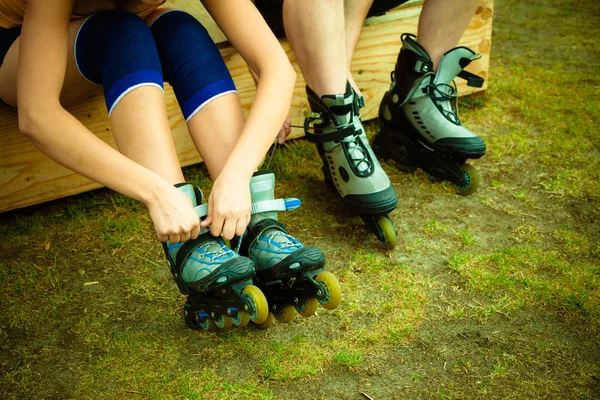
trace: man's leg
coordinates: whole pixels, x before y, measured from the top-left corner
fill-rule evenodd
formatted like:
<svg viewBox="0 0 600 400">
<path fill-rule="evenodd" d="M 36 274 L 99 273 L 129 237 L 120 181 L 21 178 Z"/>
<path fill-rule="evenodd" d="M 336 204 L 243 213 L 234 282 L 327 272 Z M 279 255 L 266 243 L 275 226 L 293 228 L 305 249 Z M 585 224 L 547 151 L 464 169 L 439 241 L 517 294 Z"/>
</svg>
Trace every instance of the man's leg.
<svg viewBox="0 0 600 400">
<path fill-rule="evenodd" d="M 285 0 L 283 7 L 283 19 L 287 38 L 293 49 L 302 72 L 308 86 L 320 97 L 326 94 L 344 93 L 346 88 L 346 72 L 348 68 L 347 64 L 343 0 Z"/>
<path fill-rule="evenodd" d="M 479 86 L 483 83 L 482 79 L 463 70 L 469 63 L 480 56 L 464 46 L 456 46 L 474 13 L 478 0 L 426 0 L 419 21 L 418 37 L 410 34 L 402 34 L 402 46 L 392 76 L 392 84 L 381 101 L 379 113 L 382 129 L 373 140 L 373 147 L 379 158 L 395 160 L 401 169 L 412 171 L 417 167 L 423 169 L 434 178 L 454 182 L 457 193 L 464 195 L 471 194 L 477 187 L 479 180 L 477 171 L 465 162 L 469 159 L 481 158 L 485 153 L 486 147 L 482 139 L 461 124 L 456 111 L 456 89 L 453 83 L 455 78 L 464 78 L 472 86 Z"/>
<path fill-rule="evenodd" d="M 438 65 L 444 53 L 453 48 L 456 47 L 474 13 L 480 0 L 426 0 L 423 6 L 419 21 L 417 41 L 428 53 L 433 63 L 434 70 L 437 70 Z"/>
<path fill-rule="evenodd" d="M 373 0 L 344 0 L 344 6 L 345 20 L 346 52 L 348 72 L 347 77 L 348 80 L 359 96 L 361 95 L 360 89 L 354 80 L 350 70 L 353 57 L 367 13 L 373 2 Z"/>
<path fill-rule="evenodd" d="M 315 142 L 323 163 L 323 172 L 327 183 L 334 188 L 345 204 L 364 219 L 378 238 L 391 248 L 396 244 L 395 230 L 387 214 L 397 206 L 397 196 L 386 174 L 381 167 L 371 149 L 360 118 L 361 97 L 352 86 L 348 78 L 351 55 L 358 39 L 369 1 L 354 0 L 348 5 L 356 7 L 345 10 L 343 0 L 285 0 L 283 7 L 283 19 L 287 37 L 297 58 L 298 63 L 307 83 L 307 94 L 312 113 L 305 125 L 313 124 L 312 130 L 306 129 L 307 138 Z M 346 28 L 346 12 L 353 22 Z"/>
</svg>

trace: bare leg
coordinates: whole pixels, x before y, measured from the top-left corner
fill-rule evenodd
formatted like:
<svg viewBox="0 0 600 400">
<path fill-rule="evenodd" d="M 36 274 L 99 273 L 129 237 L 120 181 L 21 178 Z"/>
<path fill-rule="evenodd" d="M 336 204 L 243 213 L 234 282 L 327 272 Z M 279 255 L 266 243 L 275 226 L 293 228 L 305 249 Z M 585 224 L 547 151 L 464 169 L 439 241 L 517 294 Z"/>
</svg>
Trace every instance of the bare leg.
<svg viewBox="0 0 600 400">
<path fill-rule="evenodd" d="M 158 88 L 146 86 L 134 90 L 125 96 L 115 108 L 111 116 L 111 123 L 114 136 L 120 151 L 126 156 L 163 177 L 173 184 L 184 181 L 173 143 L 168 122 L 162 93 Z M 70 23 L 70 40 L 69 53 L 65 78 L 61 95 L 61 103 L 67 106 L 77 103 L 92 93 L 100 90 L 100 86 L 91 83 L 80 74 L 75 63 L 74 52 L 74 44 L 77 33 L 84 19 L 80 19 Z M 10 105 L 16 106 L 16 75 L 18 63 L 18 56 L 19 38 L 10 49 L 0 70 L 0 98 Z M 144 104 L 148 106 L 140 108 L 138 104 Z"/>
<path fill-rule="evenodd" d="M 351 74 L 350 68 L 358 40 L 368 12 L 374 0 L 344 0 L 345 25 L 346 47 L 347 64 L 348 70 L 347 78 L 350 83 L 358 94 L 361 95 L 361 93 Z"/>
<path fill-rule="evenodd" d="M 121 153 L 145 167 L 160 175 L 172 184 L 180 183 L 185 181 L 178 159 L 171 132 L 166 111 L 163 93 L 159 88 L 152 86 L 142 86 L 132 91 L 123 97 L 114 109 L 111 115 L 111 123 L 115 140 Z M 142 103 L 145 107 L 139 107 Z"/>
<path fill-rule="evenodd" d="M 233 150 L 238 140 L 244 125 L 244 117 L 239 99 L 237 95 L 232 93 L 216 98 L 205 106 L 188 121 L 188 128 L 196 147 L 201 155 L 213 180 L 216 180 Z"/>
<path fill-rule="evenodd" d="M 444 53 L 456 46 L 464 32 L 475 11 L 480 0 L 426 0 L 423 6 L 419 21 L 418 34 L 418 43 L 427 51 L 433 62 L 435 71 Z"/>
<path fill-rule="evenodd" d="M 345 92 L 347 64 L 343 0 L 285 0 L 283 7 L 283 18 L 287 37 L 294 51 L 304 77 L 309 87 L 319 96 Z"/>
<path fill-rule="evenodd" d="M 74 41 L 79 28 L 85 19 L 79 19 L 71 22 L 69 30 L 69 55 L 61 97 L 61 103 L 66 106 L 72 105 L 76 103 L 92 93 L 99 91 L 100 86 L 91 83 L 81 76 L 74 61 L 73 50 Z M 16 80 L 18 66 L 19 46 L 20 39 L 18 38 L 13 44 L 9 50 L 0 69 L 0 98 L 6 103 L 12 106 L 16 107 L 17 103 L 17 78 Z"/>
</svg>

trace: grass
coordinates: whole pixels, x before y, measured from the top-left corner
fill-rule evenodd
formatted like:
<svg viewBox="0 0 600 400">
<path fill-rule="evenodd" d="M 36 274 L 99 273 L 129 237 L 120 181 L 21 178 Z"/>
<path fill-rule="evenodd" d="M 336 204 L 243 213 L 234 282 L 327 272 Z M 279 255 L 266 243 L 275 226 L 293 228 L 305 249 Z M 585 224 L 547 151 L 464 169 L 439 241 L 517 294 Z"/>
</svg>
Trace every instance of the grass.
<svg viewBox="0 0 600 400">
<path fill-rule="evenodd" d="M 597 64 L 600 59 L 598 3 L 590 0 L 550 1 L 534 5 L 512 0 L 496 1 L 489 87 L 484 96 L 460 99 L 461 121 L 484 138 L 489 148 L 485 157 L 474 162 L 484 179 L 478 191 L 467 198 L 455 195 L 450 184 L 431 184 L 424 173 L 403 174 L 390 164 L 383 164 L 399 195 L 399 206 L 392 214 L 400 239 L 395 251 L 385 252 L 357 216 L 344 209 L 323 183 L 313 145 L 299 139 L 277 150 L 270 165 L 278 180 L 277 195 L 301 197 L 304 206 L 292 213 L 280 214 L 280 218 L 303 243 L 324 248 L 328 267 L 342 283 L 343 303 L 333 312 L 320 308 L 316 318 L 299 318 L 263 331 L 251 327 L 219 334 L 190 331 L 182 321 L 181 307 L 185 299 L 175 288 L 144 206 L 105 189 L 0 215 L 0 357 L 0 399 L 250 399 L 599 399 L 600 393 L 600 235 L 596 222 L 600 219 L 600 151 Z M 186 177 L 209 194 L 210 181 L 203 165 L 185 168 Z M 377 122 L 366 124 L 371 136 L 377 130 Z"/>
</svg>

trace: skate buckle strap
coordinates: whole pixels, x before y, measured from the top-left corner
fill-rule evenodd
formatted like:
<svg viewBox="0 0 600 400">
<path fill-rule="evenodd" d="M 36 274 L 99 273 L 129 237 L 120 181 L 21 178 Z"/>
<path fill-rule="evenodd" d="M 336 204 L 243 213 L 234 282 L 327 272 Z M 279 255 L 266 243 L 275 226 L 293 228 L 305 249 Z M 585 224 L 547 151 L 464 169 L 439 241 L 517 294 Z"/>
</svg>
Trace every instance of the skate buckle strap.
<svg viewBox="0 0 600 400">
<path fill-rule="evenodd" d="M 483 78 L 470 72 L 463 70 L 458 74 L 458 78 L 459 77 L 466 80 L 467 82 L 467 86 L 480 88 L 483 86 L 484 80 Z"/>
<path fill-rule="evenodd" d="M 364 96 L 355 96 L 355 105 L 357 109 L 364 108 L 365 106 L 365 101 Z"/>
<path fill-rule="evenodd" d="M 208 203 L 204 203 L 193 208 L 201 219 L 207 216 L 208 214 Z"/>
<path fill-rule="evenodd" d="M 339 128 L 335 131 L 327 133 L 316 133 L 310 132 L 310 123 L 319 124 L 325 123 L 324 119 L 326 119 L 322 113 L 310 112 L 305 110 L 304 115 L 305 115 L 304 128 L 306 139 L 314 143 L 322 143 L 334 141 L 339 141 L 347 137 L 355 135 L 357 132 L 352 123 L 343 128 Z M 361 98 L 363 106 L 364 106 L 364 99 Z M 360 105 L 360 99 L 357 104 Z"/>
<path fill-rule="evenodd" d="M 310 120 L 310 122 L 317 124 L 321 124 L 324 122 L 322 118 L 322 114 L 320 113 L 314 112 L 310 112 L 306 110 L 304 110 L 304 115 L 305 119 Z"/>
<path fill-rule="evenodd" d="M 273 219 L 268 218 L 268 219 L 263 220 L 258 223 L 250 230 L 250 234 L 253 241 L 261 235 L 265 231 L 270 228 L 276 228 L 282 232 L 288 235 L 288 232 L 284 225 L 277 221 Z"/>
<path fill-rule="evenodd" d="M 285 198 L 286 199 L 263 200 L 265 201 L 253 202 L 251 205 L 251 214 L 255 214 L 267 212 L 280 211 L 291 211 L 296 209 L 300 207 L 301 203 L 300 199 L 294 198 Z"/>
<path fill-rule="evenodd" d="M 251 214 L 255 214 L 267 212 L 278 211 L 282 212 L 295 210 L 300 207 L 301 201 L 297 198 L 285 198 L 285 199 L 263 200 L 265 201 L 253 202 L 251 205 Z M 194 207 L 194 209 L 199 217 L 202 218 L 206 217 L 208 214 L 208 203 L 207 203 Z"/>
<path fill-rule="evenodd" d="M 427 60 L 423 61 L 419 59 L 418 58 L 415 62 L 415 63 L 413 68 L 415 72 L 422 73 L 426 73 L 431 71 L 431 62 Z"/>
</svg>

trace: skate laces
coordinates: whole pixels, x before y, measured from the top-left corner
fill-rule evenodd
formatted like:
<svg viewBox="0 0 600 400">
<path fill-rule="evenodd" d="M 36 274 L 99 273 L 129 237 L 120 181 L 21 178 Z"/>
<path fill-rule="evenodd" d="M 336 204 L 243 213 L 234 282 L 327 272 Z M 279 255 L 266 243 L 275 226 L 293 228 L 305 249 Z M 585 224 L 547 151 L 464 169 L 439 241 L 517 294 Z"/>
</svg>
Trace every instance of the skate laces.
<svg viewBox="0 0 600 400">
<path fill-rule="evenodd" d="M 225 245 L 221 238 L 215 238 L 217 239 L 208 241 L 195 248 L 189 258 L 195 261 L 203 263 L 212 264 L 216 261 L 222 263 L 236 256 L 235 253 Z M 207 258 L 208 262 L 203 259 Z"/>
<path fill-rule="evenodd" d="M 232 250 L 228 248 L 222 240 L 223 239 L 217 239 L 217 240 L 206 243 L 200 246 L 197 250 L 202 249 L 210 259 L 211 263 L 220 258 L 226 258 L 228 259 L 234 257 L 235 255 Z"/>
<path fill-rule="evenodd" d="M 445 118 L 456 125 L 460 125 L 460 121 L 458 115 L 457 98 L 458 100 L 458 90 L 456 89 L 454 81 L 452 81 L 452 85 L 444 83 L 435 84 L 433 81 L 427 85 L 424 90 L 430 97 L 436 106 Z M 445 107 L 446 102 L 449 102 L 450 106 L 449 108 Z"/>
<path fill-rule="evenodd" d="M 368 153 L 357 131 L 357 135 L 343 139 L 342 142 L 345 145 L 350 159 L 349 160 L 354 166 L 358 172 L 363 173 L 367 173 L 371 168 L 371 161 L 368 155 Z"/>
<path fill-rule="evenodd" d="M 303 247 L 303 245 L 292 236 L 278 229 L 268 229 L 258 237 L 257 244 L 252 248 L 269 252 L 279 253 L 283 250 L 287 254 Z M 263 247 L 258 244 L 260 241 L 265 242 L 268 247 Z"/>
</svg>

